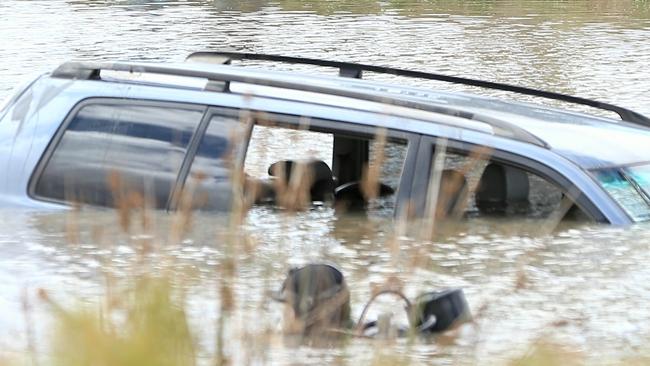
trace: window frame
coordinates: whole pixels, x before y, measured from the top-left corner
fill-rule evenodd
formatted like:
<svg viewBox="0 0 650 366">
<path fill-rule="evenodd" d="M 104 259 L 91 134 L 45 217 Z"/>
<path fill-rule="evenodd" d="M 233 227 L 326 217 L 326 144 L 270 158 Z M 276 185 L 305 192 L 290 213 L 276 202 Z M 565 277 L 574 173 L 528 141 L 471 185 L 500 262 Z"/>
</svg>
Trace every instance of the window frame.
<svg viewBox="0 0 650 366">
<path fill-rule="evenodd" d="M 216 116 L 235 117 L 239 118 L 243 113 L 249 113 L 254 120 L 242 142 L 244 146 L 238 162 L 243 164 L 251 137 L 253 125 L 261 125 L 254 114 L 263 113 L 266 118 L 272 119 L 279 128 L 299 129 L 304 122 L 305 118 L 309 119 L 309 131 L 347 135 L 352 137 L 373 138 L 379 129 L 385 129 L 387 138 L 407 142 L 407 150 L 401 173 L 396 197 L 394 215 L 400 214 L 412 196 L 411 190 L 413 186 L 420 146 L 421 135 L 416 133 L 377 126 L 356 123 L 339 119 L 326 119 L 318 117 L 292 115 L 288 113 L 269 112 L 264 110 L 246 110 L 234 107 L 141 99 L 130 99 L 106 97 L 92 97 L 81 100 L 71 109 L 50 140 L 30 177 L 27 188 L 27 196 L 34 200 L 70 206 L 70 201 L 36 195 L 36 186 L 44 171 L 58 147 L 70 123 L 78 114 L 81 109 L 89 105 L 130 105 L 165 108 L 176 108 L 202 111 L 203 115 L 194 130 L 167 201 L 166 210 L 171 212 L 177 208 L 180 190 L 186 183 L 192 164 L 200 143 L 207 129 L 210 120 Z"/>
<path fill-rule="evenodd" d="M 171 193 L 167 205 L 167 211 L 175 211 L 178 207 L 181 196 L 182 190 L 186 183 L 191 171 L 192 164 L 207 130 L 210 122 L 214 117 L 219 116 L 230 118 L 240 118 L 244 110 L 238 108 L 215 106 L 208 106 L 189 144 L 184 158 L 178 173 L 174 188 Z M 252 127 L 246 133 L 242 140 L 244 146 L 240 156 L 237 157 L 239 163 L 243 163 L 251 137 Z"/>
<path fill-rule="evenodd" d="M 27 189 L 27 195 L 32 199 L 39 201 L 59 204 L 70 206 L 72 202 L 49 197 L 41 196 L 36 193 L 36 187 L 53 155 L 57 151 L 62 139 L 70 124 L 78 114 L 81 109 L 90 105 L 113 105 L 117 106 L 122 105 L 183 109 L 201 111 L 203 115 L 197 124 L 189 143 L 179 172 L 179 174 L 185 161 L 191 145 L 195 139 L 208 109 L 207 105 L 178 102 L 161 101 L 141 99 L 132 99 L 101 97 L 93 97 L 84 99 L 79 102 L 71 109 L 50 140 L 29 179 Z M 176 185 L 178 181 L 178 173 L 177 178 L 171 189 L 167 202 L 167 209 L 172 193 L 177 190 Z M 88 205 L 96 207 L 106 207 L 89 204 Z"/>
<path fill-rule="evenodd" d="M 490 161 L 506 164 L 536 175 L 559 187 L 566 194 L 571 194 L 570 199 L 592 219 L 596 222 L 605 223 L 609 222 L 605 215 L 589 197 L 566 177 L 548 165 L 522 155 L 485 145 L 480 145 L 452 139 L 447 139 L 447 150 L 464 155 L 469 155 L 470 152 L 480 148 L 490 148 Z M 418 153 L 417 167 L 411 190 L 415 197 L 425 197 L 420 200 L 414 200 L 416 215 L 420 217 L 424 216 L 425 206 L 428 199 L 427 195 L 430 176 L 429 172 L 432 162 L 436 144 L 443 137 L 423 136 Z"/>
<path fill-rule="evenodd" d="M 286 113 L 269 112 L 262 110 L 245 110 L 237 108 L 211 106 L 204 116 L 201 135 L 197 135 L 197 140 L 190 142 L 197 144 L 192 149 L 188 148 L 188 152 L 182 166 L 181 171 L 185 174 L 178 181 L 183 183 L 178 187 L 183 187 L 186 182 L 196 151 L 210 120 L 215 116 L 224 115 L 224 112 L 239 116 L 244 112 L 249 113 L 253 121 L 244 139 L 245 145 L 237 162 L 243 166 L 248 150 L 253 129 L 255 125 L 262 125 L 256 117 L 256 113 L 262 113 L 265 119 L 272 120 L 277 128 L 299 130 L 307 117 L 309 121 L 307 130 L 317 132 L 346 135 L 353 137 L 372 138 L 376 135 L 377 130 L 383 127 L 360 124 L 347 121 L 307 116 L 299 116 Z M 394 215 L 396 216 L 406 208 L 405 204 L 410 197 L 413 178 L 421 135 L 395 129 L 385 128 L 387 138 L 405 141 L 407 145 L 407 150 L 402 169 L 396 196 Z M 175 210 L 178 204 L 178 197 L 175 197 L 174 201 L 170 201 L 169 210 Z"/>
</svg>

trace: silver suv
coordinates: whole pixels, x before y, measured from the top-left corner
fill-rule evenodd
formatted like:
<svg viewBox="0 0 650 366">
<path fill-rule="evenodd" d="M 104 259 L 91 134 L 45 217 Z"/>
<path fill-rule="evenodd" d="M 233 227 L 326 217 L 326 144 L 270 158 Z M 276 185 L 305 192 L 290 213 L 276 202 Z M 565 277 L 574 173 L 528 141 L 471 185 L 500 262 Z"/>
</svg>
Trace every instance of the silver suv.
<svg viewBox="0 0 650 366">
<path fill-rule="evenodd" d="M 650 219 L 650 119 L 623 108 L 572 96 L 471 79 L 367 65 L 257 54 L 202 52 L 191 54 L 185 63 L 68 62 L 17 91 L 0 111 L 0 205 L 58 209 L 75 203 L 112 207 L 129 192 L 135 192 L 157 209 L 176 210 L 181 205 L 183 188 L 191 187 L 203 210 L 229 211 L 235 191 L 254 192 L 251 204 L 281 204 L 278 180 L 290 189 L 300 170 L 308 172 L 307 200 L 349 209 L 380 210 L 397 215 L 465 218 L 486 215 L 537 217 L 583 217 L 594 221 L 620 225 Z M 366 72 L 463 84 L 512 92 L 602 109 L 619 114 L 620 120 L 546 107 L 440 90 L 430 90 L 362 80 Z M 338 77 L 231 65 L 231 61 L 248 61 L 301 64 L 339 69 Z M 375 187 L 370 195 L 365 182 L 375 166 Z M 247 173 L 240 179 L 232 179 L 239 168 Z"/>
</svg>

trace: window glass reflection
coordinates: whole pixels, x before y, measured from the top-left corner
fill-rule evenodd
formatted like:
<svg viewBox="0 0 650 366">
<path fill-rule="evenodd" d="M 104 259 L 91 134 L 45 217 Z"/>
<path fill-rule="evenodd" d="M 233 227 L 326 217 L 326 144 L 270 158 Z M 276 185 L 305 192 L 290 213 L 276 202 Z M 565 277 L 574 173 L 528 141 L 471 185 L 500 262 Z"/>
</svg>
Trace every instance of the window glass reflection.
<svg viewBox="0 0 650 366">
<path fill-rule="evenodd" d="M 50 159 L 36 186 L 36 195 L 58 200 L 73 201 L 103 206 L 115 206 L 116 186 L 122 193 L 134 192 L 150 200 L 155 208 L 165 208 L 191 138 L 203 115 L 203 111 L 188 109 L 152 106 L 117 104 L 94 104 L 83 107 L 69 124 L 62 138 Z"/>
<path fill-rule="evenodd" d="M 218 115 L 211 118 L 206 131 L 199 145 L 190 170 L 186 187 L 196 188 L 194 202 L 195 208 L 210 210 L 228 211 L 231 205 L 232 189 L 231 174 L 232 168 L 242 157 L 242 149 L 245 144 L 245 126 L 238 118 Z"/>
</svg>

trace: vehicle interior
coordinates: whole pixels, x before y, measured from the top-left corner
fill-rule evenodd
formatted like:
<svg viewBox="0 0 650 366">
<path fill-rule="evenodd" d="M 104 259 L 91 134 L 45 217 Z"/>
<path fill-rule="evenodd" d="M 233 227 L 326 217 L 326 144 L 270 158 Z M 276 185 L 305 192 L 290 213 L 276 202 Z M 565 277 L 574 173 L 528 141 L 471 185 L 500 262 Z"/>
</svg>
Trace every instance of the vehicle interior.
<svg viewBox="0 0 650 366">
<path fill-rule="evenodd" d="M 175 105 L 160 105 L 99 100 L 86 102 L 72 117 L 58 143 L 53 145 L 35 176 L 33 188 L 35 196 L 64 202 L 75 201 L 102 206 L 117 206 L 133 189 L 143 197 L 151 197 L 152 207 L 176 210 L 180 203 L 178 184 L 201 176 L 193 208 L 214 211 L 230 210 L 232 200 L 232 164 L 244 160 L 243 194 L 247 205 L 271 205 L 286 209 L 303 209 L 315 205 L 330 205 L 339 213 L 351 212 L 390 217 L 402 212 L 411 213 L 411 206 L 425 205 L 426 211 L 416 208 L 415 217 L 424 214 L 440 218 L 467 219 L 478 217 L 545 218 L 560 210 L 567 193 L 539 175 L 503 161 L 493 160 L 489 155 L 450 149 L 444 150 L 444 164 L 440 165 L 435 157 L 422 159 L 416 148 L 409 150 L 414 135 L 331 121 L 308 121 L 286 116 L 255 118 L 255 123 L 243 124 L 234 109 L 212 114 L 200 140 L 191 145 L 192 131 L 199 125 L 203 112 L 199 109 Z M 417 192 L 411 179 L 420 179 L 427 188 Z M 401 181 L 410 183 L 406 192 L 399 190 Z M 405 202 L 408 196 L 413 197 L 412 202 Z M 186 155 L 192 156 L 192 162 L 186 160 Z M 410 174 L 402 174 L 407 166 Z M 568 213 L 580 213 L 576 208 Z"/>
<path fill-rule="evenodd" d="M 258 124 L 253 127 L 250 141 L 245 158 L 244 171 L 246 175 L 246 192 L 253 204 L 268 204 L 291 208 L 296 208 L 311 205 L 331 205 L 341 212 L 365 212 L 393 214 L 399 184 L 408 146 L 407 141 L 389 138 L 379 140 L 372 136 L 314 128 L 310 130 L 290 128 L 286 126 L 267 126 Z"/>
<path fill-rule="evenodd" d="M 468 154 L 453 150 L 445 153 L 444 164 L 439 179 L 436 218 L 499 218 L 545 219 L 555 215 L 561 215 L 560 219 L 584 221 L 592 220 L 570 200 L 564 190 L 552 182 L 537 174 L 508 163 L 492 159 L 488 154 L 484 155 Z M 436 181 L 436 177 L 432 176 L 431 182 Z"/>
<path fill-rule="evenodd" d="M 373 215 L 391 216 L 395 214 L 398 189 L 408 149 L 407 141 L 392 138 L 382 139 L 366 135 L 357 135 L 316 128 L 309 130 L 277 126 L 254 125 L 245 160 L 244 170 L 247 178 L 247 192 L 254 192 L 253 204 L 268 204 L 293 208 L 314 205 L 331 205 L 342 213 L 365 213 Z M 427 195 L 432 198 L 431 189 L 438 191 L 437 200 L 427 199 L 428 203 L 435 204 L 435 217 L 445 219 L 502 218 L 545 219 L 563 210 L 563 218 L 585 221 L 590 219 L 570 201 L 566 203 L 566 193 L 560 187 L 539 175 L 509 164 L 491 159 L 488 155 L 483 156 L 451 150 L 445 153 L 444 163 L 439 177 L 431 176 L 430 182 L 439 181 L 438 185 L 431 183 Z M 374 186 L 368 186 L 366 182 L 373 182 Z M 288 201 L 281 193 L 287 193 Z"/>
</svg>

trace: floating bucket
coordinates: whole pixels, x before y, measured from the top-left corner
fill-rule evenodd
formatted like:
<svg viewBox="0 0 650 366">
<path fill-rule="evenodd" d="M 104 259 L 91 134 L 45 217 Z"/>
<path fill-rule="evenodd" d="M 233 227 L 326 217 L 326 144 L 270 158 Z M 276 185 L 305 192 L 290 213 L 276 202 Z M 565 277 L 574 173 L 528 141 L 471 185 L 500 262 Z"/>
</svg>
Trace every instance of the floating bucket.
<svg viewBox="0 0 650 366">
<path fill-rule="evenodd" d="M 442 332 L 451 328 L 457 325 L 471 320 L 471 314 L 462 289 L 449 289 L 441 291 L 425 293 L 419 296 L 413 304 L 411 312 L 411 324 L 419 333 L 428 334 Z"/>
</svg>

